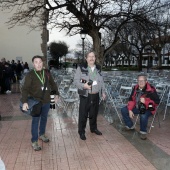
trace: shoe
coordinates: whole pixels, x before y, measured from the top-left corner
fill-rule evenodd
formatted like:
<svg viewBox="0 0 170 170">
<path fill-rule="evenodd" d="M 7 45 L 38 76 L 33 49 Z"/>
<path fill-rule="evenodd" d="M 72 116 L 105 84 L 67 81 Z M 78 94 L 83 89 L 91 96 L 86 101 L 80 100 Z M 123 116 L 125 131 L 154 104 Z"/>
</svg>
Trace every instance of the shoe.
<svg viewBox="0 0 170 170">
<path fill-rule="evenodd" d="M 136 129 L 132 126 L 130 129 L 128 126 L 126 126 L 122 128 L 122 131 L 134 131 Z"/>
<path fill-rule="evenodd" d="M 147 138 L 146 134 L 140 134 L 140 138 L 143 140 L 146 140 Z"/>
<path fill-rule="evenodd" d="M 38 137 L 40 138 L 39 139 L 46 143 L 50 142 L 49 141 L 48 137 L 44 136 L 46 135 L 42 135 Z"/>
<path fill-rule="evenodd" d="M 96 129 L 90 132 L 97 134 L 95 135 L 102 135 L 102 133 L 97 129 Z"/>
<path fill-rule="evenodd" d="M 10 94 L 11 92 L 12 91 L 8 90 L 7 89 L 6 94 Z"/>
<path fill-rule="evenodd" d="M 37 140 L 36 142 L 33 142 L 32 145 L 33 149 L 36 151 L 42 150 L 41 149 L 40 145 L 39 147 Z"/>
<path fill-rule="evenodd" d="M 80 139 L 85 140 L 86 140 L 86 138 L 85 134 L 80 134 Z"/>
</svg>

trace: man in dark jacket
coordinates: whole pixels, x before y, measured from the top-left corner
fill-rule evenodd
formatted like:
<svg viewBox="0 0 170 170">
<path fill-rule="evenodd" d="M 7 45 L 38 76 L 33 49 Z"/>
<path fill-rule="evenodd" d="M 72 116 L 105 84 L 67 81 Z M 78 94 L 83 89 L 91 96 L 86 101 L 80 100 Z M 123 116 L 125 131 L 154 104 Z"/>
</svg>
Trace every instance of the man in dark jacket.
<svg viewBox="0 0 170 170">
<path fill-rule="evenodd" d="M 16 67 L 16 72 L 17 80 L 19 81 L 21 78 L 21 74 L 23 70 L 23 68 L 20 62 L 20 60 L 18 60 Z"/>
<path fill-rule="evenodd" d="M 29 109 L 27 100 L 29 95 L 30 96 L 37 100 L 42 102 L 43 104 L 41 108 L 41 112 L 39 117 L 32 117 L 32 125 L 31 130 L 32 136 L 31 140 L 33 149 L 37 151 L 41 150 L 41 148 L 38 144 L 38 138 L 44 142 L 49 142 L 48 138 L 45 134 L 46 126 L 47 122 L 48 112 L 50 108 L 50 93 L 51 91 L 55 91 L 55 96 L 54 98 L 55 104 L 58 100 L 59 94 L 57 86 L 52 77 L 50 73 L 43 69 L 43 61 L 41 56 L 34 56 L 32 59 L 34 69 L 32 70 L 26 75 L 24 84 L 22 88 L 22 98 L 21 100 L 23 104 L 23 106 L 22 110 L 26 110 L 25 111 Z M 47 87 L 46 85 L 44 96 L 42 100 L 42 93 L 44 89 L 44 85 L 46 81 Z"/>
<path fill-rule="evenodd" d="M 159 104 L 160 100 L 155 88 L 147 82 L 147 76 L 144 74 L 140 74 L 137 79 L 138 83 L 133 89 L 131 94 L 129 98 L 128 105 L 125 107 L 121 109 L 121 111 L 125 125 L 126 125 L 125 128 L 127 130 L 133 130 L 134 128 L 132 118 L 133 120 L 134 114 L 140 114 L 140 138 L 144 140 L 146 139 L 147 130 L 148 118 L 155 113 L 157 105 Z"/>
<path fill-rule="evenodd" d="M 11 93 L 11 84 L 12 72 L 11 65 L 10 67 L 9 63 L 6 62 L 4 65 L 5 67 L 4 71 L 5 81 L 5 85 L 7 95 L 9 93 Z"/>
</svg>

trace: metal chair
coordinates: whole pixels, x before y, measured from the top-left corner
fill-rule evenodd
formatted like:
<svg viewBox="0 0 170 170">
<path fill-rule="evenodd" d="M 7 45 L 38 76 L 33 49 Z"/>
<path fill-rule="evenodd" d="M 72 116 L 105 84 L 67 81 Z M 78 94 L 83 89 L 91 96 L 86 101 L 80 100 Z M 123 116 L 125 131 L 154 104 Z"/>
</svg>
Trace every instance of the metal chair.
<svg viewBox="0 0 170 170">
<path fill-rule="evenodd" d="M 106 87 L 106 92 L 107 98 L 105 104 L 104 114 L 108 117 L 109 117 L 110 110 L 111 111 L 111 109 L 110 109 L 109 108 L 109 113 L 107 111 L 106 113 L 107 109 L 108 108 L 110 107 L 114 109 L 121 123 L 122 124 L 123 124 L 120 113 L 119 112 L 116 106 L 114 97 L 113 97 L 111 93 L 112 89 L 111 91 L 111 86 L 109 85 L 104 86 Z M 121 104 L 122 104 L 122 103 L 120 100 Z"/>
<path fill-rule="evenodd" d="M 167 95 L 167 101 L 165 105 L 165 109 L 163 119 L 164 121 L 167 113 L 167 107 L 170 107 L 170 89 Z"/>
</svg>

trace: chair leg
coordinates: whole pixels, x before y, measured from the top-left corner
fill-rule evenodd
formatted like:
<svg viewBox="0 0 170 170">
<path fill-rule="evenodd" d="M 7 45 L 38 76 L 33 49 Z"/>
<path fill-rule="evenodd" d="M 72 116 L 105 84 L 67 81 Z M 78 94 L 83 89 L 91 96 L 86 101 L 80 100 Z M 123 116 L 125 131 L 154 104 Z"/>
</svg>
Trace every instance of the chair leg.
<svg viewBox="0 0 170 170">
<path fill-rule="evenodd" d="M 133 126 L 134 126 L 135 129 L 139 116 L 139 114 L 138 114 L 135 121 Z"/>
<path fill-rule="evenodd" d="M 154 115 L 152 120 L 151 123 L 148 133 L 150 133 L 151 129 L 153 126 L 154 121 L 157 115 L 158 117 L 159 128 L 162 126 L 160 124 L 159 113 L 155 113 L 155 115 Z"/>
<path fill-rule="evenodd" d="M 167 110 L 167 106 L 166 104 L 164 115 L 163 120 L 165 120 Z"/>
<path fill-rule="evenodd" d="M 148 133 L 150 133 L 151 129 L 152 128 L 155 117 L 156 116 L 154 116 L 151 123 Z"/>
<path fill-rule="evenodd" d="M 116 107 L 114 106 L 116 113 L 121 123 L 122 124 L 123 124 L 122 120 L 118 111 Z"/>
<path fill-rule="evenodd" d="M 160 122 L 159 113 L 157 113 L 158 118 L 159 128 L 161 127 Z"/>
</svg>

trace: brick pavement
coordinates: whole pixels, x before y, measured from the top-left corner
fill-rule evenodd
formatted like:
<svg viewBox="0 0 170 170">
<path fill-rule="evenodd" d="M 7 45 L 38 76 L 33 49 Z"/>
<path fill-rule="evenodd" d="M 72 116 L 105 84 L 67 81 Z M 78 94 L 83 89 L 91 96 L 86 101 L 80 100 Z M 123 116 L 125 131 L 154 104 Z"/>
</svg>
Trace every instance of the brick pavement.
<svg viewBox="0 0 170 170">
<path fill-rule="evenodd" d="M 77 131 L 77 116 L 68 112 L 68 114 L 64 114 L 56 110 L 50 111 L 47 126 L 47 131 L 46 133 L 50 139 L 50 143 L 45 144 L 40 141 L 40 145 L 43 147 L 42 151 L 36 152 L 32 149 L 30 141 L 31 135 L 30 133 L 31 121 L 30 117 L 23 115 L 19 109 L 19 102 L 20 96 L 16 87 L 14 93 L 7 95 L 0 95 L 0 111 L 3 119 L 0 123 L 0 155 L 6 166 L 6 170 L 81 170 L 129 170 L 152 170 L 159 169 L 154 161 L 158 158 L 156 158 L 152 161 L 147 158 L 156 155 L 151 150 L 147 156 L 141 152 L 142 147 L 148 142 L 153 147 L 157 147 L 160 149 L 158 155 L 160 155 L 158 161 L 163 162 L 165 154 L 167 159 L 169 159 L 170 152 L 169 115 L 165 121 L 161 121 L 161 129 L 156 125 L 149 135 L 147 142 L 139 140 L 137 134 L 134 139 L 128 139 L 127 134 L 123 134 L 116 128 L 108 123 L 102 115 L 100 114 L 98 118 L 98 128 L 102 131 L 103 135 L 102 136 L 98 136 L 92 133 L 90 133 L 89 126 L 87 126 L 86 134 L 87 140 L 85 141 L 80 140 Z M 139 148 L 135 146 L 135 140 L 140 142 Z M 169 167 L 164 166 L 165 170 Z"/>
</svg>

